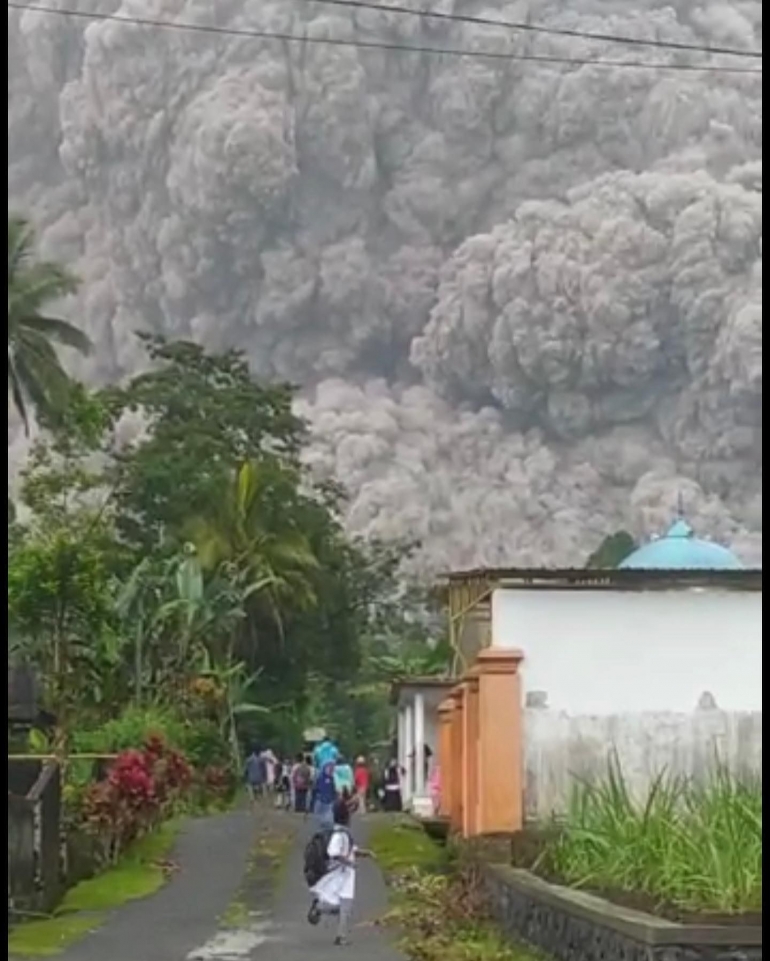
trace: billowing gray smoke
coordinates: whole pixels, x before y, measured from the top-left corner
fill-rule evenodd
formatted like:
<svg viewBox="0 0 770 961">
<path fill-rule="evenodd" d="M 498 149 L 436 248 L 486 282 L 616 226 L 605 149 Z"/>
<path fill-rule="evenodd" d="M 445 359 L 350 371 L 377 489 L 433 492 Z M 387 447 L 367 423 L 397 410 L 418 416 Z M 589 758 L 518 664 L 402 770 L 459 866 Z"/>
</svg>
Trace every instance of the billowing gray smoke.
<svg viewBox="0 0 770 961">
<path fill-rule="evenodd" d="M 9 197 L 42 228 L 46 252 L 68 259 L 85 281 L 73 313 L 100 347 L 85 373 L 100 380 L 133 371 L 143 360 L 132 331 L 140 327 L 247 350 L 257 371 L 304 384 L 302 408 L 314 425 L 313 467 L 348 484 L 350 528 L 378 537 L 421 537 L 420 571 L 479 564 L 580 563 L 602 535 L 622 525 L 646 533 L 667 522 L 681 493 L 694 524 L 757 563 L 761 557 L 762 245 L 761 85 L 758 76 L 552 64 L 387 52 L 76 21 L 29 12 L 9 14 Z M 531 34 L 287 0 L 80 0 L 79 9 L 319 37 L 340 37 L 572 57 L 691 63 L 698 55 Z M 632 11 L 620 0 L 425 1 L 423 7 L 637 37 L 756 48 L 761 45 L 762 3 L 646 0 Z"/>
</svg>

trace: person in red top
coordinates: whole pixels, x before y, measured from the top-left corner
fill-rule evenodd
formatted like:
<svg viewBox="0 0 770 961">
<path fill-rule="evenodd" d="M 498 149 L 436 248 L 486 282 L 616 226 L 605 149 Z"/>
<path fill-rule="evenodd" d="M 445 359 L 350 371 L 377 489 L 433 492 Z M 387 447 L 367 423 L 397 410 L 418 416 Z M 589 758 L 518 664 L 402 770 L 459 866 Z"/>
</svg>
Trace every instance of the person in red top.
<svg viewBox="0 0 770 961">
<path fill-rule="evenodd" d="M 355 792 L 362 810 L 366 810 L 370 784 L 370 773 L 364 757 L 358 757 L 355 763 L 354 775 Z"/>
</svg>

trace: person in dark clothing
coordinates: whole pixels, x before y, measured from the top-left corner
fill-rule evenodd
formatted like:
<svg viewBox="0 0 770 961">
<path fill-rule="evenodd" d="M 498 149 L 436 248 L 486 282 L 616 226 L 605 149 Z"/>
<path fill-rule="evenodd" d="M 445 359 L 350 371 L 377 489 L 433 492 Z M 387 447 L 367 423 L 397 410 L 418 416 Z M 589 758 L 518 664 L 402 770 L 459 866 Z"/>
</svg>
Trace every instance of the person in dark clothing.
<svg viewBox="0 0 770 961">
<path fill-rule="evenodd" d="M 250 794 L 253 803 L 256 804 L 257 800 L 264 795 L 266 780 L 266 768 L 259 748 L 255 747 L 249 756 L 246 761 L 245 772 L 247 788 Z"/>
<path fill-rule="evenodd" d="M 397 760 L 392 760 L 385 771 L 384 782 L 384 793 L 383 804 L 385 811 L 392 813 L 397 813 L 402 811 L 403 807 L 403 800 L 401 786 L 401 770 Z"/>
</svg>

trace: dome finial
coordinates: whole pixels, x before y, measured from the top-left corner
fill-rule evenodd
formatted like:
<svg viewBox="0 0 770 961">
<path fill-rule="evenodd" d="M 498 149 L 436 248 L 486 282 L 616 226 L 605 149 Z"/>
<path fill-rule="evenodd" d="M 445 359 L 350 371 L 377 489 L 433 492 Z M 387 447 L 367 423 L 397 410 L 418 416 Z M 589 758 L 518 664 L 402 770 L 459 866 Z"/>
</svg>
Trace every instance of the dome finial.
<svg viewBox="0 0 770 961">
<path fill-rule="evenodd" d="M 677 500 L 677 516 L 679 520 L 683 520 L 685 515 L 684 502 L 684 495 L 682 490 L 680 489 L 678 493 Z"/>
</svg>

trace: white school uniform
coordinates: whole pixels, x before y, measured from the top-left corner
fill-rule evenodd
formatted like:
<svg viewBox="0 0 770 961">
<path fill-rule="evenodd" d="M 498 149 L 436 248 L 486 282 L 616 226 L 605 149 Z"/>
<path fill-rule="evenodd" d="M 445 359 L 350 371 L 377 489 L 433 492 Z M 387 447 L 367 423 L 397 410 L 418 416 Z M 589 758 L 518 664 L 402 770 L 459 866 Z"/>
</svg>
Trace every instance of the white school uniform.
<svg viewBox="0 0 770 961">
<path fill-rule="evenodd" d="M 355 896 L 355 867 L 356 847 L 348 830 L 340 826 L 335 826 L 328 843 L 327 852 L 330 862 L 330 869 L 312 889 L 312 894 L 322 905 L 337 909 L 342 901 L 352 901 Z M 333 859 L 339 857 L 349 859 L 353 862 L 349 865 L 337 863 Z"/>
</svg>

